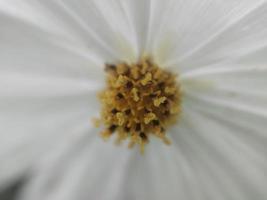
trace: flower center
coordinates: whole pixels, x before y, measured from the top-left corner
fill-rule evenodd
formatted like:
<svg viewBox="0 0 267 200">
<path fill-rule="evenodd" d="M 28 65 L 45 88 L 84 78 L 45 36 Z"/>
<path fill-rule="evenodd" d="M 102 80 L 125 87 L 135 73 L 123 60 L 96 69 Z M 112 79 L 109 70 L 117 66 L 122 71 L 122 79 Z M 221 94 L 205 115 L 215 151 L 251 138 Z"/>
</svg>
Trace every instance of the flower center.
<svg viewBox="0 0 267 200">
<path fill-rule="evenodd" d="M 164 70 L 159 67 L 150 59 L 144 58 L 137 63 L 131 64 L 123 63 L 113 64 L 106 64 L 105 70 L 107 73 L 107 88 L 101 92 L 99 96 L 102 106 L 101 118 L 100 121 L 105 127 L 104 131 L 101 132 L 101 136 L 105 139 L 109 139 L 111 135 L 116 134 L 118 144 L 125 140 L 129 139 L 129 147 L 132 147 L 137 144 L 140 145 L 140 149 L 143 154 L 144 148 L 149 141 L 150 136 L 155 136 L 161 139 L 166 144 L 170 144 L 170 142 L 166 135 L 166 128 L 178 120 L 177 119 L 181 112 L 181 91 L 179 86 L 176 81 L 176 75 Z"/>
</svg>

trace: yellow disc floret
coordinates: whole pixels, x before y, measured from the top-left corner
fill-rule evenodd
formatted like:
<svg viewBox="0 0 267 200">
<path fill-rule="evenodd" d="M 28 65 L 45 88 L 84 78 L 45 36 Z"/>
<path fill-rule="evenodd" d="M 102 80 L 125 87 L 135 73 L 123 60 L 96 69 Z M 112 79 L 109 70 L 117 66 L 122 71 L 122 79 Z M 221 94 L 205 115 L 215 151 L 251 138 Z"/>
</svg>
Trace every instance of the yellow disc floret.
<svg viewBox="0 0 267 200">
<path fill-rule="evenodd" d="M 147 144 L 151 135 L 158 136 L 165 144 L 170 144 L 170 142 L 166 136 L 166 128 L 176 121 L 181 112 L 181 91 L 176 79 L 176 75 L 162 69 L 149 59 L 142 59 L 140 62 L 132 64 L 120 63 L 112 65 L 107 63 L 105 69 L 107 73 L 107 87 L 101 92 L 99 96 L 102 105 L 101 118 L 98 122 L 100 121 L 106 128 L 100 133 L 104 139 L 108 139 L 112 134 L 117 134 L 117 144 L 128 139 L 129 141 L 129 147 L 133 147 L 135 144 L 139 144 L 142 152 L 144 151 L 145 144 Z"/>
</svg>

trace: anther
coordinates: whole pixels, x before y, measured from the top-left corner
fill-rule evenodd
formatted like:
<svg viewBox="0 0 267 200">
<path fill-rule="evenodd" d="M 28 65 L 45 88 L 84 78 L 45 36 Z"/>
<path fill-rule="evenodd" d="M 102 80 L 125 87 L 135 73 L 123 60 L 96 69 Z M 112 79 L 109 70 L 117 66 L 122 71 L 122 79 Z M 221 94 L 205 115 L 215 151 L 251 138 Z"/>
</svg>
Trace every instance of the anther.
<svg viewBox="0 0 267 200">
<path fill-rule="evenodd" d="M 123 125 L 125 121 L 125 118 L 123 114 L 124 113 L 118 112 L 116 115 L 118 121 L 118 125 L 121 126 Z"/>
<path fill-rule="evenodd" d="M 151 73 L 147 73 L 143 79 L 141 80 L 141 84 L 144 86 L 148 84 L 152 79 L 152 74 Z"/>
<path fill-rule="evenodd" d="M 109 131 L 112 133 L 116 130 L 117 126 L 116 125 L 112 125 L 109 127 Z"/>
<path fill-rule="evenodd" d="M 155 99 L 154 100 L 154 104 L 157 108 L 158 107 L 168 99 L 165 97 L 160 97 Z"/>
<path fill-rule="evenodd" d="M 168 111 L 166 111 L 163 113 L 165 116 L 169 116 L 170 115 L 170 111 L 166 110 Z"/>
<path fill-rule="evenodd" d="M 127 115 L 130 115 L 131 114 L 131 110 L 129 109 L 128 109 L 123 112 Z"/>
<path fill-rule="evenodd" d="M 159 88 L 162 89 L 165 87 L 165 83 L 164 82 L 160 82 L 158 85 Z"/>
<path fill-rule="evenodd" d="M 146 108 L 144 108 L 144 112 L 146 113 L 150 113 L 151 111 Z"/>
<path fill-rule="evenodd" d="M 166 101 L 165 101 L 161 104 L 166 107 L 169 103 L 167 99 Z"/>
<path fill-rule="evenodd" d="M 156 115 L 154 113 L 150 112 L 150 113 L 145 114 L 144 119 L 144 123 L 147 124 L 148 124 L 155 119 L 156 119 Z"/>
<path fill-rule="evenodd" d="M 131 89 L 133 87 L 133 83 L 130 81 L 129 80 L 126 84 L 126 88 L 129 89 Z"/>
<path fill-rule="evenodd" d="M 112 115 L 113 114 L 115 114 L 119 111 L 115 108 L 111 110 Z"/>
<path fill-rule="evenodd" d="M 139 101 L 140 97 L 139 99 L 138 90 L 135 88 L 134 87 L 131 91 L 131 92 L 133 96 L 134 101 L 137 101 L 135 102 Z"/>
<path fill-rule="evenodd" d="M 159 120 L 153 120 L 152 122 L 154 126 L 159 126 L 160 124 Z"/>
<path fill-rule="evenodd" d="M 137 123 L 135 129 L 136 133 L 137 132 L 141 131 L 141 124 L 139 123 Z"/>
<path fill-rule="evenodd" d="M 150 98 L 154 98 L 157 97 L 157 94 L 153 93 L 149 95 Z"/>
<path fill-rule="evenodd" d="M 122 93 L 118 93 L 117 95 L 118 99 L 123 99 L 124 97 Z"/>
<path fill-rule="evenodd" d="M 142 132 L 138 135 L 142 138 L 141 139 L 146 141 L 147 139 L 147 137 L 145 133 L 143 132 Z"/>
<path fill-rule="evenodd" d="M 127 133 L 129 133 L 131 129 L 128 127 L 124 127 L 124 131 Z"/>
</svg>

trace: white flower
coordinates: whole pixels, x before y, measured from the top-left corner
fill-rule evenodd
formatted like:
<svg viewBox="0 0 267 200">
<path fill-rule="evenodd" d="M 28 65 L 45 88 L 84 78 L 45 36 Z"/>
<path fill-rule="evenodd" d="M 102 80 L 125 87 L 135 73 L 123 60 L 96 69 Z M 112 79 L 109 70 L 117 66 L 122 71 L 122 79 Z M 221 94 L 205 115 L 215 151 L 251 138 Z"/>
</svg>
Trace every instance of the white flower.
<svg viewBox="0 0 267 200">
<path fill-rule="evenodd" d="M 50 0 L 0 0 L 0 188 L 3 189 L 21 178 L 27 177 L 18 199 L 29 200 L 148 200 L 177 200 L 205 200 L 209 199 L 220 200 L 263 200 L 267 198 L 267 34 L 267 0 Z M 89 119 L 99 114 L 99 106 L 96 94 L 104 85 L 104 64 L 118 61 L 135 62 L 142 53 L 152 56 L 159 65 L 179 74 L 179 80 L 184 93 L 182 104 L 183 113 L 175 127 L 167 130 L 172 146 L 166 146 L 153 138 L 147 146 L 144 156 L 140 155 L 138 148 L 130 150 L 124 147 L 116 146 L 110 141 L 104 143 L 98 135 L 99 129 L 94 128 Z"/>
</svg>

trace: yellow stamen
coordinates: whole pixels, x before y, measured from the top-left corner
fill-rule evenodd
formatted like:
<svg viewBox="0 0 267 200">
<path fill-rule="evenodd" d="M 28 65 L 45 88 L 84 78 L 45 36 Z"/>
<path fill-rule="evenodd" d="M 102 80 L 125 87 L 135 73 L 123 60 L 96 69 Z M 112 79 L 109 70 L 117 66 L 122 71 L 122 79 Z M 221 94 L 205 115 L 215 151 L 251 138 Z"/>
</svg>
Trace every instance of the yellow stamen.
<svg viewBox="0 0 267 200">
<path fill-rule="evenodd" d="M 140 97 L 139 99 L 138 93 L 138 90 L 135 88 L 133 88 L 131 92 L 134 100 L 135 102 L 139 101 Z"/>
<path fill-rule="evenodd" d="M 99 126 L 99 122 L 106 127 L 104 131 L 101 132 L 102 137 L 106 140 L 112 135 L 116 133 L 117 136 L 116 143 L 119 144 L 123 141 L 129 139 L 129 149 L 139 144 L 141 153 L 144 153 L 145 145 L 149 143 L 150 136 L 153 135 L 159 138 L 166 144 L 170 144 L 170 140 L 166 136 L 166 128 L 176 121 L 181 112 L 181 92 L 180 87 L 176 81 L 176 75 L 164 70 L 159 67 L 149 59 L 144 58 L 137 63 L 130 64 L 124 63 L 120 63 L 112 65 L 108 64 L 106 65 L 107 79 L 107 87 L 99 96 L 102 106 L 101 117 L 100 121 L 95 119 L 95 124 Z"/>
<path fill-rule="evenodd" d="M 165 97 L 160 97 L 156 99 L 154 99 L 154 104 L 157 108 L 158 107 L 168 99 Z"/>
<path fill-rule="evenodd" d="M 156 115 L 153 113 L 147 113 L 149 114 L 145 114 L 144 119 L 144 123 L 147 124 L 148 124 L 155 119 L 156 119 Z"/>
<path fill-rule="evenodd" d="M 152 74 L 151 73 L 147 73 L 144 78 L 144 79 L 141 80 L 141 84 L 144 86 L 148 84 L 152 79 Z"/>
</svg>

